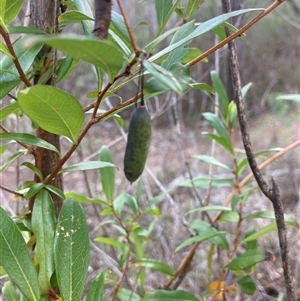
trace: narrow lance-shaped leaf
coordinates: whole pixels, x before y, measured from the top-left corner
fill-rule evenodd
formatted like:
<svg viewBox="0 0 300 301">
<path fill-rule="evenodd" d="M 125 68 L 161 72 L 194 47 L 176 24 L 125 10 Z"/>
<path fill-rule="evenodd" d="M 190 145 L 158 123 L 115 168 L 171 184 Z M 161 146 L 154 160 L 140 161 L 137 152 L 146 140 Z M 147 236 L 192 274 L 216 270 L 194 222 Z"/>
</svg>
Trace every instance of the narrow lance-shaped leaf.
<svg viewBox="0 0 300 301">
<path fill-rule="evenodd" d="M 101 272 L 103 273 L 98 274 L 92 281 L 89 287 L 88 293 L 86 299 L 86 301 L 102 301 L 104 289 L 105 280 L 106 272 Z"/>
<path fill-rule="evenodd" d="M 51 144 L 33 135 L 24 133 L 0 133 L 0 140 L 13 140 L 24 143 L 28 145 L 36 146 L 38 147 L 47 149 L 55 152 L 59 154 L 60 156 L 60 154 L 56 147 L 55 147 Z"/>
<path fill-rule="evenodd" d="M 29 301 L 40 301 L 40 291 L 37 274 L 30 256 L 24 239 L 19 229 L 13 221 L 1 207 L 0 208 L 0 266 L 2 266 L 19 289 Z"/>
<path fill-rule="evenodd" d="M 197 37 L 212 30 L 215 27 L 223 23 L 229 19 L 229 18 L 233 17 L 250 12 L 258 11 L 264 9 L 244 9 L 242 10 L 236 11 L 228 13 L 218 16 L 200 24 L 192 33 L 180 41 L 165 48 L 161 51 L 154 55 L 150 58 L 150 61 L 154 61 L 175 49 L 183 45 L 190 40 L 192 40 Z"/>
<path fill-rule="evenodd" d="M 80 204 L 75 200 L 71 198 L 67 198 L 62 207 L 59 217 L 56 230 L 54 246 L 54 257 L 56 276 L 62 299 L 65 301 L 77 301 L 81 300 L 82 294 L 85 284 L 89 259 L 89 243 L 88 230 L 84 213 Z"/>
<path fill-rule="evenodd" d="M 163 290 L 158 290 L 146 296 L 140 300 L 143 301 L 156 301 L 160 300 L 167 301 L 199 301 L 199 299 L 195 297 L 192 293 L 186 291 L 180 290 L 169 291 Z"/>
<path fill-rule="evenodd" d="M 51 133 L 68 137 L 75 143 L 76 142 L 84 121 L 84 113 L 80 104 L 76 98 L 70 94 L 63 91 L 55 87 L 44 85 L 37 85 L 30 88 L 20 91 L 18 95 L 18 103 L 24 113 L 35 122 L 43 129 Z"/>
<path fill-rule="evenodd" d="M 39 264 L 39 282 L 41 290 L 45 293 L 51 286 L 50 283 L 50 279 L 54 270 L 54 263 L 53 248 L 55 228 L 55 211 L 53 202 L 50 195 L 46 190 L 42 189 L 37 195 L 34 204 L 32 215 L 32 230 L 36 238 L 36 242 L 35 253 L 37 260 Z"/>
<path fill-rule="evenodd" d="M 109 167 L 105 167 L 100 169 L 99 170 L 100 176 L 103 190 L 105 194 L 107 201 L 111 204 L 113 200 L 114 193 L 115 177 L 115 172 L 114 168 Z M 113 159 L 110 151 L 108 147 L 106 146 L 102 146 L 99 157 L 101 163 L 102 162 L 107 162 L 113 164 Z"/>
<path fill-rule="evenodd" d="M 84 162 L 72 165 L 68 167 L 64 168 L 60 170 L 60 173 L 69 172 L 82 171 L 87 170 L 91 170 L 103 168 L 114 168 L 115 166 L 114 164 L 107 162 L 91 161 L 87 161 L 89 162 Z"/>
</svg>

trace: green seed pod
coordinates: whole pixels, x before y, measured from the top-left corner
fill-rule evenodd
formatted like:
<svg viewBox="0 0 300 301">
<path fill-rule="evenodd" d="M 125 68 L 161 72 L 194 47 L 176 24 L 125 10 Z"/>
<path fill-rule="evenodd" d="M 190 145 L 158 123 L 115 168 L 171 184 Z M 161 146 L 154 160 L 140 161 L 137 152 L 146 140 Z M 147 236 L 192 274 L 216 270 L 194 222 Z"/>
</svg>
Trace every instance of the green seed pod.
<svg viewBox="0 0 300 301">
<path fill-rule="evenodd" d="M 143 172 L 148 153 L 150 143 L 151 135 L 151 120 L 148 112 L 146 106 L 139 106 L 133 113 L 131 117 L 129 128 L 126 148 L 124 160 L 124 172 L 126 177 L 131 183 L 137 180 Z"/>
</svg>

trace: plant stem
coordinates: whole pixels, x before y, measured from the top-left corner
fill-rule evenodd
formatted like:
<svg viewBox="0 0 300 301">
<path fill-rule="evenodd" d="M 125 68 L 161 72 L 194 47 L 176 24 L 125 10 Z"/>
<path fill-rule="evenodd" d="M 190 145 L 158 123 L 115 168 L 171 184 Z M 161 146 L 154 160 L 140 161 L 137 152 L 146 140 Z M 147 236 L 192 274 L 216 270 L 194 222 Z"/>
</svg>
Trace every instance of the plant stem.
<svg viewBox="0 0 300 301">
<path fill-rule="evenodd" d="M 13 61 L 18 72 L 22 81 L 24 82 L 27 87 L 33 86 L 27 78 L 20 64 L 13 47 L 8 33 L 6 33 L 4 29 L 0 26 L 0 34 L 3 38 L 5 42 L 7 47 L 11 54 L 14 58 Z"/>
</svg>

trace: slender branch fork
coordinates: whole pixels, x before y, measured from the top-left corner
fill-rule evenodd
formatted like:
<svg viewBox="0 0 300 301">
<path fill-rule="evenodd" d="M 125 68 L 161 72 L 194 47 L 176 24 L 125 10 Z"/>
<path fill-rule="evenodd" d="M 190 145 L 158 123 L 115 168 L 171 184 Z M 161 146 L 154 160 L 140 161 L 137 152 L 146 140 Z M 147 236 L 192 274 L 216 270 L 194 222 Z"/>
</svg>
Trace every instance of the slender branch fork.
<svg viewBox="0 0 300 301">
<path fill-rule="evenodd" d="M 13 57 L 14 58 L 13 61 L 18 72 L 20 76 L 20 78 L 25 84 L 28 87 L 33 86 L 27 78 L 20 64 L 13 47 L 8 33 L 0 26 L 0 34 L 3 38 L 9 51 Z"/>
</svg>

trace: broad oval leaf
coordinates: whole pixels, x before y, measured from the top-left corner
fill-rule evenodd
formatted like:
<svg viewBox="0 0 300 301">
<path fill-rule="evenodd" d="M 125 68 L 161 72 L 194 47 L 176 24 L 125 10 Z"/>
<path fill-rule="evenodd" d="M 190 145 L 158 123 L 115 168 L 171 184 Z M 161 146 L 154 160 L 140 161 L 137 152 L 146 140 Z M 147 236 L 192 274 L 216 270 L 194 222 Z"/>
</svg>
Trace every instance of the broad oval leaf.
<svg viewBox="0 0 300 301">
<path fill-rule="evenodd" d="M 35 200 L 32 215 L 32 230 L 36 238 L 35 254 L 39 265 L 39 275 L 38 277 L 41 290 L 45 293 L 51 287 L 50 283 L 50 279 L 54 270 L 54 263 L 53 248 L 55 228 L 55 212 L 54 205 L 50 193 L 43 189 L 37 194 Z"/>
<path fill-rule="evenodd" d="M 76 142 L 84 121 L 84 112 L 78 100 L 70 94 L 63 91 L 55 87 L 46 85 L 37 85 L 30 88 L 20 91 L 18 95 L 18 103 L 24 113 L 35 122 L 43 129 L 51 133 L 68 137 L 75 143 Z"/>
<path fill-rule="evenodd" d="M 157 300 L 164 301 L 199 301 L 199 299 L 189 292 L 181 290 L 168 291 L 166 290 L 158 290 L 148 295 L 141 299 L 141 301 L 159 301 Z"/>
<path fill-rule="evenodd" d="M 4 9 L 5 14 L 4 15 L 4 23 L 7 24 L 14 20 L 15 18 L 18 14 L 21 9 L 23 2 L 23 0 L 6 0 L 6 5 Z M 1 8 L 2 10 L 2 7 Z"/>
<path fill-rule="evenodd" d="M 37 274 L 30 256 L 24 239 L 19 229 L 7 213 L 0 206 L 0 264 L 5 270 L 14 283 L 17 285 L 20 290 L 29 301 L 40 301 L 40 291 Z"/>
<path fill-rule="evenodd" d="M 55 37 L 56 36 L 48 37 L 42 36 L 29 39 L 29 44 L 34 43 L 42 42 L 47 44 L 58 49 L 67 53 L 73 57 L 77 59 L 81 59 L 101 68 L 108 74 L 110 82 L 116 76 L 123 66 L 124 62 L 123 55 L 121 51 L 113 45 L 106 41 L 90 37 L 79 36 L 71 35 L 62 35 Z"/>
<path fill-rule="evenodd" d="M 62 299 L 65 301 L 77 301 L 81 300 L 82 294 L 85 284 L 89 260 L 89 241 L 88 230 L 84 213 L 80 204 L 75 200 L 71 198 L 67 198 L 63 205 L 59 216 L 55 235 L 54 250 L 54 259 L 57 279 Z"/>
</svg>

